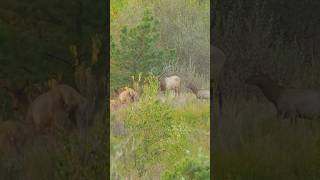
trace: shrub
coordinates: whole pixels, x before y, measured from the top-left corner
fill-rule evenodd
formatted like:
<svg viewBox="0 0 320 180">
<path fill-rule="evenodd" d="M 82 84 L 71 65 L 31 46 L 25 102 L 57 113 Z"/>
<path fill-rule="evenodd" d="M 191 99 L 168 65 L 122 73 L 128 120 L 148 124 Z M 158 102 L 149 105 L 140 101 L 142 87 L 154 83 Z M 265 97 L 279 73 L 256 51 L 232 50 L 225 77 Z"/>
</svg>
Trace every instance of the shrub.
<svg viewBox="0 0 320 180">
<path fill-rule="evenodd" d="M 133 147 L 131 151 L 130 150 L 133 163 L 131 166 L 138 172 L 141 177 L 151 176 L 150 174 L 154 166 L 161 164 L 162 167 L 168 167 L 172 162 L 169 160 L 175 159 L 175 156 L 179 157 L 184 155 L 183 151 L 187 141 L 183 129 L 174 117 L 173 110 L 173 106 L 162 102 L 157 98 L 159 86 L 159 82 L 155 76 L 151 75 L 146 78 L 148 85 L 143 86 L 143 95 L 137 105 L 130 108 L 128 110 L 126 123 L 130 133 L 131 139 L 129 137 L 130 143 L 126 145 L 126 148 Z"/>
</svg>

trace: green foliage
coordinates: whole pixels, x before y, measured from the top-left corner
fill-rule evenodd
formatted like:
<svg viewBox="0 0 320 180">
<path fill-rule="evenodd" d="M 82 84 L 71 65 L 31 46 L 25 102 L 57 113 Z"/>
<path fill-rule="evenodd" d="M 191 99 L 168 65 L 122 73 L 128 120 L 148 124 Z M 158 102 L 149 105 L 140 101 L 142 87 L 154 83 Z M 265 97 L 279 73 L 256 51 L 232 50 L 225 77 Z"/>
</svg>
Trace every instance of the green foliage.
<svg viewBox="0 0 320 180">
<path fill-rule="evenodd" d="M 192 171 L 190 177 L 199 177 L 204 178 L 208 175 L 207 169 L 209 160 L 208 156 L 209 150 L 209 131 L 210 123 L 209 119 L 210 111 L 208 102 L 194 102 L 187 100 L 191 102 L 183 106 L 175 107 L 174 103 L 175 99 L 163 101 L 159 100 L 159 82 L 156 77 L 151 74 L 144 78 L 143 93 L 139 101 L 135 104 L 129 106 L 125 109 L 115 112 L 112 117 L 111 123 L 117 122 L 115 119 L 125 119 L 125 127 L 128 127 L 129 136 L 115 137 L 111 134 L 112 156 L 112 164 L 111 172 L 115 175 L 111 177 L 128 177 L 138 173 L 140 177 L 148 179 L 152 177 L 161 175 L 153 172 L 155 168 L 162 168 L 161 174 L 165 171 L 172 175 L 177 171 L 187 171 L 189 164 Z M 192 160 L 186 164 L 181 163 L 186 156 L 190 157 Z M 199 154 L 206 154 L 206 156 L 196 156 Z"/>
<path fill-rule="evenodd" d="M 194 160 L 194 159 L 185 158 L 174 167 L 173 169 L 166 172 L 164 174 L 162 177 L 163 180 L 167 180 L 186 179 L 194 179 L 209 180 L 210 178 L 210 164 L 207 158 Z"/>
<path fill-rule="evenodd" d="M 168 149 L 169 144 L 169 140 L 172 136 L 172 123 L 173 119 L 172 114 L 172 107 L 166 104 L 161 103 L 156 97 L 158 90 L 158 81 L 154 80 L 154 77 L 150 76 L 148 79 L 150 84 L 144 87 L 144 94 L 138 107 L 131 109 L 128 115 L 128 125 L 129 129 L 133 132 L 133 136 L 135 140 L 138 144 L 134 153 L 136 158 L 135 161 L 136 167 L 138 171 L 141 176 L 146 172 L 146 168 L 149 164 L 153 164 L 157 162 L 169 154 Z"/>
<path fill-rule="evenodd" d="M 128 2 L 127 0 L 111 0 L 110 3 L 110 15 L 111 15 L 110 19 L 111 23 L 115 23 L 118 18 L 120 13 L 126 6 Z"/>
<path fill-rule="evenodd" d="M 129 0 L 118 2 L 111 2 L 112 11 L 116 13 L 110 15 L 112 19 L 111 30 L 112 35 L 110 44 L 111 48 L 111 90 L 117 89 L 124 86 L 132 87 L 140 92 L 141 87 L 143 92 L 138 102 L 120 108 L 112 112 L 111 122 L 116 130 L 111 135 L 111 179 L 134 179 L 139 177 L 143 179 L 151 179 L 160 178 L 163 172 L 173 170 L 177 164 L 181 165 L 183 160 L 186 156 L 190 157 L 190 166 L 201 167 L 193 172 L 193 177 L 205 178 L 207 173 L 202 162 L 197 155 L 202 153 L 206 154 L 206 162 L 209 158 L 209 119 L 210 115 L 209 102 L 195 100 L 193 94 L 186 94 L 176 98 L 159 94 L 159 81 L 155 76 L 174 73 L 189 80 L 199 83 L 199 87 L 208 87 L 209 68 L 209 1 L 195 0 L 180 0 L 174 1 L 166 0 L 156 1 L 144 0 L 134 1 Z M 128 133 L 122 134 L 118 132 L 124 129 Z M 149 76 L 150 71 L 153 75 Z"/>
<path fill-rule="evenodd" d="M 131 28 L 126 26 L 122 28 L 120 35 L 120 43 L 116 43 L 112 37 L 111 46 L 111 88 L 117 88 L 123 86 L 129 82 L 129 78 L 133 75 L 138 75 L 139 72 L 146 73 L 151 71 L 156 74 L 159 74 L 164 64 L 175 60 L 175 51 L 173 50 L 162 49 L 158 44 L 159 38 L 159 22 L 152 14 L 150 9 L 146 9 L 143 17 L 141 21 L 135 27 Z"/>
</svg>

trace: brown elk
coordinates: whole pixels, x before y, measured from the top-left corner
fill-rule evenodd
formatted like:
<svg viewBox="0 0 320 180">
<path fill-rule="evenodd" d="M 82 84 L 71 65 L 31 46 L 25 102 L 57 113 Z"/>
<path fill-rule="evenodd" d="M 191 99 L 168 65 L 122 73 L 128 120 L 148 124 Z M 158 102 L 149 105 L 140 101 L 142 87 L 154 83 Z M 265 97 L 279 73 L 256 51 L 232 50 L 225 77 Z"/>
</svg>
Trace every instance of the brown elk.
<svg viewBox="0 0 320 180">
<path fill-rule="evenodd" d="M 277 116 L 283 118 L 289 118 L 292 120 L 296 121 L 296 118 L 300 117 L 305 118 L 312 118 L 320 116 L 320 92 L 314 90 L 291 88 L 293 87 L 287 87 L 280 85 L 271 79 L 268 75 L 264 74 L 260 74 L 258 75 L 254 75 L 249 78 L 244 82 L 250 85 L 254 85 L 260 88 L 266 98 L 276 107 L 277 111 Z"/>
<path fill-rule="evenodd" d="M 118 106 L 119 108 L 121 104 L 120 103 L 118 99 L 111 99 L 110 102 L 110 110 L 114 110 L 118 109 Z"/>
<path fill-rule="evenodd" d="M 51 129 L 60 126 L 70 128 L 76 125 L 80 126 L 84 124 L 84 119 L 86 116 L 87 100 L 74 89 L 70 86 L 61 84 L 62 85 L 57 85 L 47 92 L 39 96 L 33 101 L 29 107 L 26 118 L 27 122 L 35 128 L 36 132 L 45 133 L 47 129 Z"/>
<path fill-rule="evenodd" d="M 188 88 L 195 94 L 198 99 L 210 99 L 210 90 L 203 89 L 199 89 L 194 85 L 190 83 L 187 85 L 187 89 Z"/>
<path fill-rule="evenodd" d="M 181 90 L 181 79 L 180 77 L 176 75 L 171 75 L 173 76 L 165 77 L 160 79 L 160 89 L 161 91 L 174 90 L 175 94 L 175 95 L 179 95 Z"/>
<path fill-rule="evenodd" d="M 120 93 L 118 97 L 121 104 L 126 104 L 130 102 L 133 102 L 138 100 L 139 96 L 137 92 L 131 88 L 125 87 L 125 90 Z"/>
<path fill-rule="evenodd" d="M 213 87 L 214 98 L 217 97 L 218 99 L 219 113 L 221 118 L 222 112 L 222 91 L 221 86 L 224 70 L 224 66 L 226 59 L 226 57 L 223 51 L 216 47 L 211 45 L 210 48 L 210 54 L 211 68 L 210 72 L 211 80 L 211 85 L 213 85 L 212 89 Z M 216 107 L 216 102 L 214 99 L 213 106 Z"/>
</svg>

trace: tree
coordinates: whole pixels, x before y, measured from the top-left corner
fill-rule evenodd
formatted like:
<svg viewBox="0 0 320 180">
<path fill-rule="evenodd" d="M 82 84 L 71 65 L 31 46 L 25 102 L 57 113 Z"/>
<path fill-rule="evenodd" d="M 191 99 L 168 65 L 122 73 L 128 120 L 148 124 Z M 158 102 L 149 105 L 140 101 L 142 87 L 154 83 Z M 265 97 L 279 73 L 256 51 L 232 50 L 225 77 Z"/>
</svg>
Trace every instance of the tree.
<svg viewBox="0 0 320 180">
<path fill-rule="evenodd" d="M 171 62 L 175 61 L 175 51 L 173 50 L 160 48 L 158 43 L 159 39 L 159 21 L 154 17 L 149 9 L 146 9 L 143 17 L 140 23 L 139 23 L 134 27 L 130 28 L 126 27 L 126 26 L 122 28 L 120 35 L 120 42 L 115 42 L 111 37 L 111 87 L 116 88 L 120 87 L 128 83 L 132 76 L 136 76 L 140 73 L 152 72 L 155 74 L 159 74 L 165 64 Z"/>
</svg>

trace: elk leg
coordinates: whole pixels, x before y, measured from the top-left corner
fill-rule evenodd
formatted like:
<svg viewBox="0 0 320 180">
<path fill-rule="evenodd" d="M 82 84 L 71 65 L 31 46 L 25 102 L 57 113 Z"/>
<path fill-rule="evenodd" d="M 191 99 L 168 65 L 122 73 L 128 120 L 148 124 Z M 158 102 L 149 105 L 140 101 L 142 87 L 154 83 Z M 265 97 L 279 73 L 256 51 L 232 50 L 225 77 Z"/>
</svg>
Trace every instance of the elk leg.
<svg viewBox="0 0 320 180">
<path fill-rule="evenodd" d="M 218 93 L 219 98 L 218 102 L 219 100 L 219 115 L 221 119 L 222 116 L 222 110 L 223 102 L 222 97 L 222 93 L 220 90 Z"/>
<path fill-rule="evenodd" d="M 222 115 L 222 111 L 223 101 L 222 97 L 223 99 L 221 87 L 218 83 L 217 88 L 218 97 L 219 109 L 219 113 L 221 117 Z"/>
<path fill-rule="evenodd" d="M 298 116 L 294 116 L 294 124 L 297 124 L 297 120 Z"/>
<path fill-rule="evenodd" d="M 179 96 L 178 88 L 177 87 L 173 90 L 175 91 L 175 96 Z"/>
<path fill-rule="evenodd" d="M 287 118 L 287 116 L 286 112 L 278 111 L 277 114 L 277 119 L 279 120 L 283 120 Z M 283 121 L 282 121 L 280 122 L 285 122 Z"/>
</svg>

